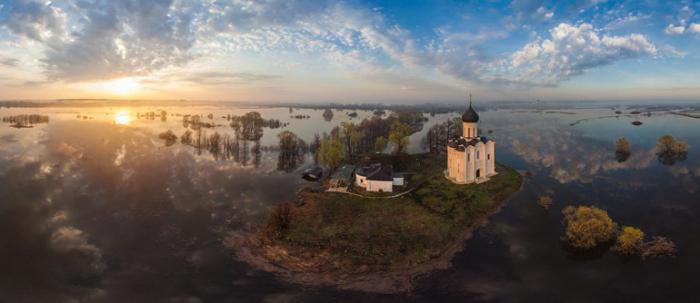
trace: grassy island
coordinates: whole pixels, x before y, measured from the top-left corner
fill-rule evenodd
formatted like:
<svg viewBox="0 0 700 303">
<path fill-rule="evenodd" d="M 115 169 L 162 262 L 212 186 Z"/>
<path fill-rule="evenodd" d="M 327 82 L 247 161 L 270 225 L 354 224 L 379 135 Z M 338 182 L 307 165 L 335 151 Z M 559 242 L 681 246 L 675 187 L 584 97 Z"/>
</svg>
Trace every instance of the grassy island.
<svg viewBox="0 0 700 303">
<path fill-rule="evenodd" d="M 298 203 L 286 203 L 273 209 L 267 223 L 255 237 L 256 254 L 263 256 L 268 262 L 291 272 L 312 273 L 322 273 L 330 281 L 340 283 L 353 277 L 382 272 L 400 271 L 431 263 L 435 260 L 447 258 L 448 263 L 452 255 L 474 229 L 483 224 L 486 218 L 498 210 L 506 198 L 519 190 L 522 180 L 520 174 L 512 169 L 499 164 L 496 175 L 490 181 L 480 184 L 458 185 L 451 182 L 444 177 L 445 158 L 428 155 L 399 156 L 392 160 L 394 167 L 412 173 L 411 182 L 418 185 L 414 191 L 401 197 L 382 199 L 362 197 L 340 193 L 316 192 L 301 190 Z"/>
</svg>

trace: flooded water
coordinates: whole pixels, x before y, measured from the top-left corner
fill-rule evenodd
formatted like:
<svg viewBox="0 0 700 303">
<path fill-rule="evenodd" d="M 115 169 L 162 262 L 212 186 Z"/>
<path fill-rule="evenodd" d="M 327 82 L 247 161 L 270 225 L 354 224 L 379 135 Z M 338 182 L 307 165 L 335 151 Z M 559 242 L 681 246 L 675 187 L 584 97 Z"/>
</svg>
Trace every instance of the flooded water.
<svg viewBox="0 0 700 303">
<path fill-rule="evenodd" d="M 692 301 L 699 283 L 693 274 L 700 269 L 700 244 L 696 239 L 700 224 L 700 120 L 660 111 L 647 115 L 616 115 L 610 108 L 568 109 L 559 111 L 509 110 L 480 111 L 480 127 L 496 140 L 497 161 L 529 173 L 524 190 L 468 242 L 464 251 L 455 257 L 453 267 L 421 279 L 415 292 L 399 295 L 380 295 L 323 288 L 304 288 L 283 282 L 237 261 L 222 241 L 230 230 L 252 230 L 262 222 L 270 206 L 293 199 L 296 191 L 307 184 L 298 174 L 314 162 L 308 154 L 294 169 L 281 171 L 277 164 L 278 134 L 287 129 L 309 143 L 316 133 L 327 132 L 344 121 L 357 122 L 374 114 L 370 111 L 357 111 L 358 117 L 351 118 L 346 110 L 334 112 L 333 120 L 323 119 L 323 110 L 276 108 L 243 108 L 193 105 L 180 107 L 96 108 L 0 108 L 0 117 L 27 114 L 48 115 L 49 123 L 38 123 L 32 128 L 11 128 L 9 122 L 0 125 L 0 302 L 364 302 L 438 302 L 442 301 L 527 302 Z M 584 256 L 571 253 L 562 244 L 563 228 L 561 210 L 568 205 L 595 205 L 607 210 L 617 223 L 639 227 L 649 235 L 668 236 L 679 248 L 675 259 L 625 260 L 610 252 Z M 205 132 L 235 135 L 225 115 L 243 115 L 256 110 L 266 119 L 277 119 L 289 125 L 279 128 L 263 128 L 263 136 L 256 142 L 241 142 L 242 151 L 234 157 L 224 159 L 179 142 L 167 147 L 157 135 L 171 129 L 178 137 L 186 131 L 181 115 L 198 114 L 207 122 L 221 125 Z M 664 166 L 655 155 L 656 139 L 668 133 L 691 145 L 687 159 Z M 423 130 L 410 136 L 409 152 L 423 152 L 422 139 L 430 126 L 459 114 L 427 115 Z M 623 135 L 631 142 L 632 154 L 624 163 L 615 160 L 614 141 Z M 535 202 L 540 195 L 552 196 L 554 204 L 546 211 Z M 166 119 L 142 117 L 142 113 L 167 111 Z M 309 115 L 309 119 L 295 119 L 293 115 Z M 644 123 L 638 127 L 630 124 L 637 119 Z"/>
</svg>

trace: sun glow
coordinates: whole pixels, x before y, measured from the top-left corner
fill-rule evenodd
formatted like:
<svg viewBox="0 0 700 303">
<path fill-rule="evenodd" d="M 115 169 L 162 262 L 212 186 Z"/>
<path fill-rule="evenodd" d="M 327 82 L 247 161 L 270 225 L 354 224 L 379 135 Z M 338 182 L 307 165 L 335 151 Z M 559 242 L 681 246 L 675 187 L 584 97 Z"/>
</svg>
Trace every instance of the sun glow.
<svg viewBox="0 0 700 303">
<path fill-rule="evenodd" d="M 121 112 L 117 112 L 114 117 L 114 122 L 117 124 L 122 125 L 126 125 L 130 124 L 131 120 L 131 118 L 129 112 L 123 111 L 119 111 Z"/>
<path fill-rule="evenodd" d="M 118 94 L 129 94 L 139 89 L 140 88 L 140 84 L 138 80 L 134 78 L 121 78 L 105 82 L 104 83 L 104 89 L 113 93 Z"/>
</svg>

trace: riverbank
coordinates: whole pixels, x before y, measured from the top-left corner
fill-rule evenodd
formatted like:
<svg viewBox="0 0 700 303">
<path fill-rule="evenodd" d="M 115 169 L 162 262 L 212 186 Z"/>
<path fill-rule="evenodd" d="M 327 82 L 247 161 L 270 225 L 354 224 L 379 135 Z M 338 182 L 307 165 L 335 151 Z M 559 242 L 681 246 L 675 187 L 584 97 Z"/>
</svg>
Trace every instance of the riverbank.
<svg viewBox="0 0 700 303">
<path fill-rule="evenodd" d="M 409 291 L 420 277 L 434 270 L 449 268 L 452 257 L 464 248 L 464 243 L 476 229 L 486 224 L 490 216 L 498 212 L 507 200 L 521 189 L 522 177 L 513 169 L 500 165 L 496 166 L 498 174 L 488 182 L 480 184 L 456 185 L 444 178 L 442 171 L 445 162 L 443 158 L 421 155 L 404 159 L 402 169 L 418 172 L 413 182 L 425 182 L 420 188 L 408 195 L 393 199 L 380 200 L 332 193 L 299 192 L 299 202 L 273 210 L 272 220 L 281 213 L 287 218 L 281 228 L 269 221 L 257 234 L 234 233 L 226 240 L 229 246 L 234 247 L 239 258 L 255 267 L 275 274 L 281 278 L 298 284 L 333 286 L 340 288 L 382 293 L 393 293 Z"/>
</svg>

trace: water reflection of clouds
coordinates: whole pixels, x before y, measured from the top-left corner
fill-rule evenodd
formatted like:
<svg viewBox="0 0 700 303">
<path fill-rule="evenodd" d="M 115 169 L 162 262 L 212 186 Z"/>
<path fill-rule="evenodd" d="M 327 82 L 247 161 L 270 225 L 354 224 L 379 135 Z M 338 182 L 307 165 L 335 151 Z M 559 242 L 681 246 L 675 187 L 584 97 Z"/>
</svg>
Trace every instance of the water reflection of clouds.
<svg viewBox="0 0 700 303">
<path fill-rule="evenodd" d="M 539 170 L 548 169 L 551 177 L 562 183 L 578 182 L 589 183 L 600 173 L 617 170 L 647 168 L 656 159 L 654 149 L 636 150 L 626 162 L 618 162 L 614 157 L 614 147 L 612 142 L 604 142 L 586 137 L 570 126 L 562 124 L 556 118 L 540 117 L 534 118 L 525 114 L 507 114 L 499 112 L 502 118 L 498 120 L 497 142 L 530 164 L 532 170 Z"/>
<path fill-rule="evenodd" d="M 208 157 L 197 156 L 185 147 L 178 149 L 164 148 L 140 129 L 119 127 L 108 123 L 68 121 L 52 123 L 41 143 L 32 147 L 41 157 L 4 157 L 7 167 L 0 171 L 0 200 L 10 202 L 0 205 L 1 243 L 16 243 L 11 250 L 4 250 L 1 267 L 8 270 L 0 274 L 0 291 L 2 300 L 26 299 L 26 293 L 36 293 L 30 300 L 59 302 L 71 299 L 90 300 L 158 301 L 164 296 L 176 300 L 191 298 L 186 292 L 208 292 L 213 288 L 229 284 L 237 267 L 229 254 L 219 247 L 222 233 L 234 228 L 249 228 L 257 225 L 264 217 L 269 206 L 290 199 L 301 182 L 296 174 L 273 173 L 274 169 L 261 171 L 228 162 L 217 162 Z M 187 285 L 188 291 L 152 281 L 171 279 Z M 141 297 L 133 297 L 143 285 L 154 285 Z M 203 273 L 193 272 L 204 267 L 213 275 L 202 277 Z M 214 281 L 224 277 L 229 281 Z M 42 262 L 32 262 L 36 257 Z"/>
<path fill-rule="evenodd" d="M 0 243 L 4 243 L 0 259 L 0 267 L 3 271 L 0 275 L 0 298 L 9 302 L 21 299 L 40 302 L 58 302 L 67 301 L 74 296 L 87 295 L 94 284 L 93 280 L 103 272 L 105 266 L 100 249 L 88 241 L 89 235 L 74 225 L 67 214 L 55 204 L 62 199 L 60 171 L 42 171 L 42 163 L 28 161 L 14 163 L 8 171 L 0 175 L 1 188 L 0 193 L 0 237 Z"/>
</svg>

